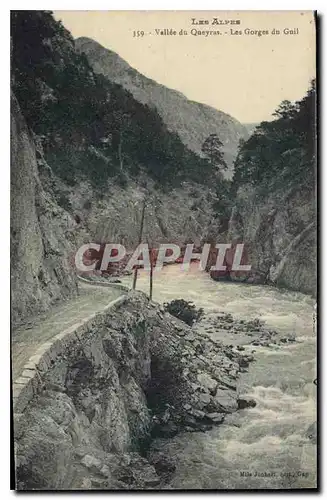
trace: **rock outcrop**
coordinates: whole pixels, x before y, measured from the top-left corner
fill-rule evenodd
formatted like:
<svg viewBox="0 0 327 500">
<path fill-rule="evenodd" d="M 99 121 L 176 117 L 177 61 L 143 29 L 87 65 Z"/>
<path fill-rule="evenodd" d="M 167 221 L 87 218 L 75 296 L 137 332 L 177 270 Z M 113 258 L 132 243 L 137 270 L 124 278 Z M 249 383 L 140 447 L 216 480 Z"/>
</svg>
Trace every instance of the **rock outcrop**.
<svg viewBox="0 0 327 500">
<path fill-rule="evenodd" d="M 316 266 L 316 197 L 312 188 L 285 188 L 271 193 L 267 196 L 261 196 L 256 189 L 245 186 L 238 191 L 235 207 L 230 218 L 228 241 L 241 241 L 245 244 L 248 255 L 248 261 L 252 267 L 248 281 L 251 282 L 268 283 L 316 296 L 317 271 Z"/>
<path fill-rule="evenodd" d="M 108 185 L 105 193 L 100 197 L 98 192 L 88 182 L 84 181 L 72 188 L 59 182 L 57 190 L 69 203 L 71 214 L 77 214 L 80 218 L 79 227 L 84 229 L 96 242 L 115 242 L 123 244 L 128 250 L 134 251 L 138 244 L 142 210 L 145 197 L 146 201 L 143 235 L 144 242 L 148 240 L 150 245 L 157 247 L 161 243 L 174 243 L 182 246 L 186 241 L 199 245 L 201 241 L 206 239 L 208 232 L 218 231 L 219 221 L 215 219 L 210 196 L 209 190 L 205 187 L 191 183 L 184 183 L 181 188 L 172 189 L 168 192 L 158 192 L 149 178 L 147 189 L 145 189 L 130 178 L 127 188 L 122 188 L 117 185 Z"/>
<path fill-rule="evenodd" d="M 11 104 L 11 279 L 12 301 L 12 318 L 13 324 L 19 323 L 22 319 L 29 315 L 45 309 L 56 300 L 77 294 L 76 279 L 70 261 L 77 240 L 73 236 L 76 223 L 72 216 L 59 206 L 43 187 L 39 177 L 37 157 L 40 153 L 36 150 L 34 139 L 27 127 L 16 99 L 12 95 Z"/>
<path fill-rule="evenodd" d="M 223 421 L 226 414 L 236 411 L 240 405 L 237 392 L 237 375 L 241 366 L 254 359 L 212 340 L 164 312 L 162 307 L 152 302 L 141 292 L 131 292 L 123 302 L 103 314 L 80 334 L 62 340 L 67 347 L 56 356 L 52 350 L 52 361 L 47 368 L 40 366 L 39 375 L 43 385 L 26 407 L 14 415 L 14 427 L 17 487 L 21 490 L 76 489 L 144 489 L 159 488 L 166 475 L 175 468 L 167 457 L 149 456 L 149 461 L 145 457 L 150 441 L 155 438 L 168 438 L 181 430 L 188 431 L 205 430 Z"/>
</svg>

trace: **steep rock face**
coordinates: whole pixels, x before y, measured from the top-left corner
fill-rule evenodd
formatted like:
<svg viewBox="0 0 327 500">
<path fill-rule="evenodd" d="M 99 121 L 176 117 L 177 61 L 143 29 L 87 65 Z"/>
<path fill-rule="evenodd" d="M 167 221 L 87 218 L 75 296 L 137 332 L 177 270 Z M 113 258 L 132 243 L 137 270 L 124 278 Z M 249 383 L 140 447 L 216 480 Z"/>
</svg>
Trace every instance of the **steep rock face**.
<svg viewBox="0 0 327 500">
<path fill-rule="evenodd" d="M 56 300 L 76 293 L 76 280 L 70 262 L 72 247 L 72 230 L 76 224 L 70 215 L 57 205 L 43 188 L 39 178 L 35 144 L 22 116 L 17 101 L 13 95 L 11 103 L 11 257 L 12 321 L 16 324 L 30 314 L 45 309 Z"/>
<path fill-rule="evenodd" d="M 143 240 L 154 246 L 163 242 L 170 243 L 183 244 L 188 240 L 198 244 L 205 238 L 209 232 L 218 232 L 219 220 L 215 219 L 212 204 L 213 199 L 208 188 L 194 184 L 186 183 L 180 188 L 173 189 L 169 192 L 156 191 L 148 178 L 148 189 L 146 190 L 130 178 L 127 187 L 123 188 L 117 185 L 108 185 L 106 190 L 101 196 L 88 182 L 84 181 L 72 189 L 62 184 L 58 185 L 58 190 L 62 193 L 69 204 L 71 212 L 81 218 L 80 227 L 84 227 L 86 232 L 92 236 L 93 241 L 121 243 L 129 250 L 134 250 L 138 244 L 142 209 L 145 198 L 146 202 L 143 236 Z"/>
<path fill-rule="evenodd" d="M 161 480 L 155 469 L 164 465 L 147 461 L 142 455 L 153 437 L 171 437 L 181 430 L 205 430 L 224 421 L 224 415 L 238 410 L 237 374 L 254 359 L 251 354 L 243 355 L 204 334 L 199 333 L 165 312 L 161 306 L 152 302 L 141 292 L 130 293 L 123 303 L 107 312 L 80 335 L 75 335 L 73 342 L 65 343 L 66 347 L 54 360 L 49 369 L 40 370 L 42 386 L 23 412 L 14 416 L 15 455 L 17 487 L 21 490 L 42 489 L 146 489 L 160 486 Z"/>
<path fill-rule="evenodd" d="M 252 188 L 246 186 L 239 190 L 237 200 L 229 224 L 229 240 L 242 240 L 247 248 L 249 262 L 252 266 L 252 274 L 258 281 L 271 283 L 294 290 L 316 295 L 317 278 L 316 273 L 316 212 L 315 195 L 311 188 L 291 188 L 273 192 L 267 196 L 262 196 Z"/>
<path fill-rule="evenodd" d="M 216 133 L 224 145 L 225 158 L 229 168 L 226 174 L 227 179 L 231 177 L 239 139 L 248 137 L 247 129 L 232 117 L 207 105 L 188 100 L 182 93 L 168 88 L 146 77 L 133 68 L 115 53 L 105 48 L 95 41 L 84 36 L 76 40 L 76 45 L 78 50 L 85 53 L 91 65 L 96 73 L 101 73 L 110 80 L 123 86 L 126 90 L 130 91 L 136 100 L 151 107 L 156 108 L 168 129 L 178 134 L 185 145 L 194 152 L 201 154 L 201 147 L 205 139 L 212 133 Z"/>
<path fill-rule="evenodd" d="M 23 423 L 16 422 L 15 438 L 17 445 L 16 465 L 18 489 L 49 489 L 106 487 L 117 486 L 114 480 L 108 485 L 115 470 L 119 465 L 122 473 L 121 461 L 129 464 L 133 457 L 124 457 L 124 453 L 135 449 L 136 441 L 141 439 L 147 433 L 150 422 L 150 416 L 146 403 L 144 389 L 150 375 L 149 339 L 144 328 L 144 319 L 141 313 L 134 310 L 132 316 L 130 307 L 124 306 L 124 315 L 109 314 L 104 322 L 67 349 L 54 363 L 52 370 L 42 375 L 44 390 L 25 411 Z M 114 454 L 120 454 L 116 460 Z"/>
</svg>

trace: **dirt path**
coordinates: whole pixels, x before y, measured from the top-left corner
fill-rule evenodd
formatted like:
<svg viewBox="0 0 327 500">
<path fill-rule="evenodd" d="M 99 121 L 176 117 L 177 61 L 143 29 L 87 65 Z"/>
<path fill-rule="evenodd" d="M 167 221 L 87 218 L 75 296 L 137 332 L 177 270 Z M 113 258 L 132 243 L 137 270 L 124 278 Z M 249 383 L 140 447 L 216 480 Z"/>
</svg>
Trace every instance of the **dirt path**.
<svg viewBox="0 0 327 500">
<path fill-rule="evenodd" d="M 91 285 L 81 284 L 79 286 L 80 293 L 79 297 L 67 301 L 52 308 L 47 312 L 39 315 L 28 323 L 12 331 L 12 363 L 13 381 L 21 374 L 24 365 L 33 354 L 39 346 L 61 332 L 94 312 L 100 311 L 112 301 L 124 294 L 124 291 L 114 288 Z"/>
</svg>

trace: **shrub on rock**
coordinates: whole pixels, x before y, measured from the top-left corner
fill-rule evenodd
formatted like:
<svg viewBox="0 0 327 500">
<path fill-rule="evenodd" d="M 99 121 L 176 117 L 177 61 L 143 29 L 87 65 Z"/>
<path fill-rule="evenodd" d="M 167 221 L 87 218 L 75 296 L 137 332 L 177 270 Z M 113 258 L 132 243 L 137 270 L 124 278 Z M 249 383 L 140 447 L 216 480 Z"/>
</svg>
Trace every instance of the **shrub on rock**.
<svg viewBox="0 0 327 500">
<path fill-rule="evenodd" d="M 176 299 L 168 303 L 164 303 L 165 310 L 172 315 L 188 324 L 190 326 L 191 326 L 202 317 L 204 313 L 202 308 L 198 309 L 196 307 L 192 302 L 181 299 Z"/>
</svg>

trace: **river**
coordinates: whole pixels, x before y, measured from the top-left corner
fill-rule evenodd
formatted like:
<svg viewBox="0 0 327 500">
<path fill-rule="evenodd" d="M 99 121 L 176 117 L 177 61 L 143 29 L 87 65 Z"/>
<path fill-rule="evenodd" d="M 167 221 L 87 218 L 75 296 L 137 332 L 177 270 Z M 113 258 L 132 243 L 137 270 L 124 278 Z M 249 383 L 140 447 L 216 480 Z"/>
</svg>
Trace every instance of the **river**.
<svg viewBox="0 0 327 500">
<path fill-rule="evenodd" d="M 198 270 L 198 266 L 195 262 L 187 272 L 181 270 L 179 265 L 166 266 L 159 274 L 154 273 L 153 300 L 163 303 L 178 297 L 192 301 L 208 313 L 219 311 L 229 312 L 235 317 L 242 319 L 260 318 L 271 328 L 286 335 L 293 334 L 297 342 L 269 347 L 256 347 L 256 361 L 250 365 L 248 372 L 241 375 L 239 386 L 240 393 L 250 395 L 257 403 L 256 407 L 239 411 L 227 417 L 223 424 L 207 432 L 185 433 L 162 442 L 162 449 L 176 459 L 176 470 L 167 488 L 182 489 L 241 489 L 312 488 L 316 486 L 316 445 L 311 433 L 306 431 L 316 419 L 316 386 L 312 383 L 316 376 L 316 339 L 312 318 L 314 299 L 301 293 L 280 290 L 272 287 L 212 281 L 207 273 Z M 148 293 L 149 285 L 148 273 L 140 270 L 136 288 Z M 122 282 L 130 284 L 131 278 L 126 276 Z"/>
</svg>

